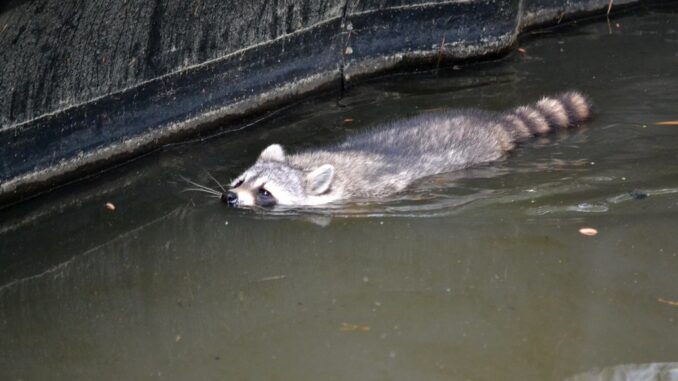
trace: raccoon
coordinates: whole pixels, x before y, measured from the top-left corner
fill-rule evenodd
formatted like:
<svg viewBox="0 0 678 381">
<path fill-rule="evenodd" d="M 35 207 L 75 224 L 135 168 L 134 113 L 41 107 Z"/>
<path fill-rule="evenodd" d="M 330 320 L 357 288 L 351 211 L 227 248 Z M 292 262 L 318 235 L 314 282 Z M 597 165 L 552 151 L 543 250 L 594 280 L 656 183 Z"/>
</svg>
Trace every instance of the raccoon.
<svg viewBox="0 0 678 381">
<path fill-rule="evenodd" d="M 578 92 L 571 91 L 552 97 L 545 97 L 532 105 L 522 106 L 502 114 L 478 110 L 451 110 L 419 115 L 409 119 L 394 121 L 347 138 L 339 144 L 289 155 L 277 144 L 272 144 L 263 150 L 255 163 L 230 184 L 230 189 L 221 195 L 221 199 L 232 207 L 251 206 L 271 207 L 276 205 L 299 206 L 312 206 L 358 199 L 376 199 L 403 191 L 416 180 L 433 175 L 450 172 L 500 159 L 519 143 L 533 136 L 579 125 L 591 117 L 591 105 L 587 97 Z"/>
</svg>

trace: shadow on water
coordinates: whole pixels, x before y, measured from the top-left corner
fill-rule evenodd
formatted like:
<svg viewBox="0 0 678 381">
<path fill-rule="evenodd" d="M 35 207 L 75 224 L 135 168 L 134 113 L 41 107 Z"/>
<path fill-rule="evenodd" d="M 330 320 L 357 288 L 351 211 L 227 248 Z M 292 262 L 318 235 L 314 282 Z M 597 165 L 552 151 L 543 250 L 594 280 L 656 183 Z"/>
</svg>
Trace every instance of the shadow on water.
<svg viewBox="0 0 678 381">
<path fill-rule="evenodd" d="M 675 225 L 678 218 L 678 172 L 675 166 L 678 128 L 654 123 L 678 119 L 678 13 L 666 9 L 613 19 L 611 31 L 605 22 L 569 26 L 522 40 L 526 54 L 513 54 L 497 62 L 368 81 L 350 90 L 340 104 L 331 95 L 304 102 L 242 131 L 191 144 L 176 145 L 95 177 L 0 211 L 0 374 L 2 379 L 317 379 L 640 380 L 642 375 L 675 379 L 678 350 L 678 242 Z M 182 176 L 201 184 L 226 183 L 253 162 L 263 148 L 276 141 L 292 152 L 334 142 L 353 132 L 393 119 L 450 106 L 502 110 L 571 88 L 586 92 L 597 104 L 598 116 L 583 128 L 526 143 L 500 162 L 422 181 L 411 190 L 388 200 L 372 200 L 315 209 L 262 211 L 230 209 L 206 194 L 187 192 Z M 578 233 L 582 226 L 598 229 L 592 238 Z"/>
</svg>

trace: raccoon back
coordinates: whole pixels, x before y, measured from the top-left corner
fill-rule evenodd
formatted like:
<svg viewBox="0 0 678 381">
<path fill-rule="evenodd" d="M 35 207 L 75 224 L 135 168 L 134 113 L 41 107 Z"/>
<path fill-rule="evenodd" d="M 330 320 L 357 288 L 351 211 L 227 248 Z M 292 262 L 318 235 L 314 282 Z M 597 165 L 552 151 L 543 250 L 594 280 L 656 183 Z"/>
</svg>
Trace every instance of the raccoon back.
<svg viewBox="0 0 678 381">
<path fill-rule="evenodd" d="M 344 142 L 324 149 L 305 152 L 295 155 L 294 162 L 303 167 L 328 163 L 336 166 L 338 179 L 349 197 L 356 196 L 371 197 L 400 191 L 417 179 L 461 169 L 477 164 L 498 160 L 519 143 L 533 136 L 576 126 L 591 117 L 591 105 L 585 96 L 577 92 L 567 92 L 553 97 L 546 97 L 533 104 L 519 107 L 505 113 L 496 113 L 478 110 L 453 110 L 423 114 L 407 119 L 393 121 L 384 125 L 347 138 Z"/>
</svg>

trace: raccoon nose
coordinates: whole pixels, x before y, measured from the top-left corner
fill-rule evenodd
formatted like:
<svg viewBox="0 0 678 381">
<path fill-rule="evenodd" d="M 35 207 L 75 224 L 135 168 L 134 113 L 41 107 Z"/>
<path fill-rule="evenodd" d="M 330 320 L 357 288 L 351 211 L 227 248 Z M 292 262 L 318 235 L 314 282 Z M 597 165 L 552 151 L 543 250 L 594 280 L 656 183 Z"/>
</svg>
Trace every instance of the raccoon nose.
<svg viewBox="0 0 678 381">
<path fill-rule="evenodd" d="M 231 191 L 229 191 L 227 192 L 222 194 L 221 199 L 222 201 L 227 203 L 229 205 L 233 205 L 236 203 L 238 196 L 237 198 L 237 194 Z"/>
</svg>

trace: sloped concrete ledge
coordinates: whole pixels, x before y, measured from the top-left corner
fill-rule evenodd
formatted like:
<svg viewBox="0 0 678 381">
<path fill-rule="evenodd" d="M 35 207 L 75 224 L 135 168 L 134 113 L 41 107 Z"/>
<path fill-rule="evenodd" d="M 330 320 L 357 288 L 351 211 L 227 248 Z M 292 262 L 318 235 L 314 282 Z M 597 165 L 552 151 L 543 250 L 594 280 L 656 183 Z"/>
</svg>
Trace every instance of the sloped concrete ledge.
<svg viewBox="0 0 678 381">
<path fill-rule="evenodd" d="M 239 118 L 266 109 L 280 106 L 315 91 L 340 90 L 359 78 L 410 65 L 435 66 L 443 56 L 445 64 L 509 51 L 522 29 L 608 9 L 608 0 L 564 0 L 364 1 L 284 2 L 253 1 L 249 7 L 214 0 L 199 2 L 204 9 L 190 8 L 178 0 L 157 1 L 152 7 L 143 1 L 128 1 L 125 9 L 117 10 L 131 16 L 110 20 L 107 27 L 91 31 L 105 13 L 107 3 L 91 2 L 86 10 L 74 6 L 61 14 L 56 0 L 34 2 L 14 1 L 0 10 L 0 49 L 18 48 L 2 56 L 0 64 L 7 68 L 0 77 L 0 203 L 7 203 L 132 156 L 210 128 L 225 120 Z M 134 32 L 115 23 L 130 23 L 130 19 L 138 23 Z M 36 24 L 35 19 L 51 22 L 52 30 Z M 17 71 L 23 61 L 34 65 L 24 71 Z M 71 43 L 59 44 L 63 36 L 70 36 Z M 79 57 L 82 67 L 70 64 Z M 616 6 L 635 0 L 614 1 Z M 41 54 L 46 59 L 25 58 Z"/>
</svg>

